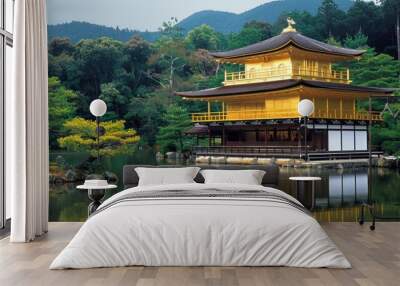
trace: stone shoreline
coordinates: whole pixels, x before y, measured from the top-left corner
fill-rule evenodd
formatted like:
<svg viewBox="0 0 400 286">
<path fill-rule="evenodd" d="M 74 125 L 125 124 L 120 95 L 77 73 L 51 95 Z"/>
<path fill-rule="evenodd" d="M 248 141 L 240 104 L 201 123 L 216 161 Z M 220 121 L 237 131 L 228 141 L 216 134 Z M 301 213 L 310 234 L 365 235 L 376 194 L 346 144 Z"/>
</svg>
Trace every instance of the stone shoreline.
<svg viewBox="0 0 400 286">
<path fill-rule="evenodd" d="M 339 169 L 361 167 L 368 167 L 369 163 L 369 159 L 355 159 L 333 160 L 312 161 L 308 162 L 298 159 L 265 158 L 245 157 L 203 156 L 197 156 L 194 161 L 198 164 L 219 164 L 256 165 L 265 165 L 274 163 L 282 167 L 305 168 L 335 168 Z M 399 168 L 400 164 L 400 160 L 398 158 L 391 156 L 372 157 L 372 167 L 391 168 Z"/>
</svg>

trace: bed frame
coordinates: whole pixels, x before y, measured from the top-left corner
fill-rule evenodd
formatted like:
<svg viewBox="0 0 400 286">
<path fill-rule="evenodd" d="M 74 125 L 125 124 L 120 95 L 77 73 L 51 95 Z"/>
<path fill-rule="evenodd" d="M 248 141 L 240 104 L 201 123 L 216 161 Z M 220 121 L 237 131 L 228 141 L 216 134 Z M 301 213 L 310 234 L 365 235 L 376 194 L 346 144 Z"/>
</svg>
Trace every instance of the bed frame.
<svg viewBox="0 0 400 286">
<path fill-rule="evenodd" d="M 270 164 L 268 165 L 245 165 L 247 166 L 236 165 L 204 166 L 197 166 L 203 170 L 207 169 L 230 170 L 262 170 L 266 172 L 266 174 L 263 178 L 262 185 L 268 187 L 278 187 L 279 171 L 279 167 L 275 164 Z M 123 181 L 124 189 L 135 187 L 138 185 L 139 178 L 135 170 L 136 167 L 163 168 L 173 168 L 184 167 L 186 166 L 164 165 L 159 166 L 149 165 L 125 165 L 123 168 Z M 193 179 L 198 183 L 204 183 L 204 179 L 200 173 Z"/>
</svg>

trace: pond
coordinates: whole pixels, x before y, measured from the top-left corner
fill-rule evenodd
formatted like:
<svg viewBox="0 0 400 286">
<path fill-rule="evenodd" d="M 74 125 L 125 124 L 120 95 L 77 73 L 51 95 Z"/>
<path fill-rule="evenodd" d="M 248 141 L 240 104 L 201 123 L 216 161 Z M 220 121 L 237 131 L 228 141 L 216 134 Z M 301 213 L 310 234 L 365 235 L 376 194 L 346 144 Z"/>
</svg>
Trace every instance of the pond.
<svg viewBox="0 0 400 286">
<path fill-rule="evenodd" d="M 296 185 L 289 180 L 289 176 L 317 176 L 323 179 L 316 184 L 314 215 L 318 221 L 357 221 L 360 213 L 360 206 L 362 202 L 375 201 L 377 213 L 384 216 L 400 217 L 400 174 L 397 170 L 381 169 L 373 168 L 369 177 L 367 168 L 351 169 L 320 169 L 316 168 L 310 169 L 280 168 L 279 189 L 295 196 Z M 51 185 L 50 189 L 49 216 L 50 221 L 85 221 L 87 217 L 87 208 L 89 201 L 86 191 L 76 189 L 76 184 Z M 132 156 L 121 156 L 110 159 L 105 159 L 102 163 L 105 169 L 115 173 L 121 179 L 118 183 L 118 189 L 108 192 L 108 197 L 124 189 L 121 184 L 122 176 L 122 167 L 126 164 L 157 164 L 154 154 L 151 150 L 143 150 Z M 82 154 L 52 153 L 49 159 L 53 160 L 60 155 L 71 165 L 77 164 L 86 158 Z M 163 164 L 176 164 L 176 162 L 163 162 Z M 369 182 L 371 185 L 370 192 L 368 186 Z"/>
</svg>

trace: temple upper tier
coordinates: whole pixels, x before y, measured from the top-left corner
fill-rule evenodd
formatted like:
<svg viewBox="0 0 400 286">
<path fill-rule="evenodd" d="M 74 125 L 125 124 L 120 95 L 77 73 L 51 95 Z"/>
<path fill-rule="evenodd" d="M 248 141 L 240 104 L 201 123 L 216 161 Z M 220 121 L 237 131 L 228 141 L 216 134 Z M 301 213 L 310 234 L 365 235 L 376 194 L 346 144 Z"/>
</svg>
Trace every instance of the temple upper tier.
<svg viewBox="0 0 400 286">
<path fill-rule="evenodd" d="M 312 39 L 298 33 L 294 28 L 290 26 L 279 35 L 258 43 L 230 51 L 210 53 L 218 62 L 237 64 L 243 65 L 239 71 L 226 72 L 225 75 L 224 85 L 230 85 L 292 79 L 303 79 L 316 80 L 341 83 L 351 83 L 349 69 L 335 69 L 331 66 L 334 62 L 353 60 L 361 56 L 366 51 L 362 50 L 349 49 L 335 46 Z"/>
</svg>

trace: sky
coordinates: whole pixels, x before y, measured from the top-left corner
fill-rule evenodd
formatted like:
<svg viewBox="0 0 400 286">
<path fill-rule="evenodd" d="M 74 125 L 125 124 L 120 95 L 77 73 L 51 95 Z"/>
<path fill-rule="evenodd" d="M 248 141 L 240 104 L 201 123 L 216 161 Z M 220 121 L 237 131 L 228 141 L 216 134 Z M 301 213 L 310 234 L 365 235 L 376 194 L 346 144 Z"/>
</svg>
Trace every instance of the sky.
<svg viewBox="0 0 400 286">
<path fill-rule="evenodd" d="M 163 22 L 168 20 L 172 17 L 177 17 L 180 21 L 196 12 L 203 10 L 215 10 L 240 13 L 273 0 L 47 0 L 48 20 L 48 24 L 55 24 L 64 23 L 72 21 L 82 21 L 114 27 L 127 28 L 143 31 L 157 31 Z"/>
</svg>

